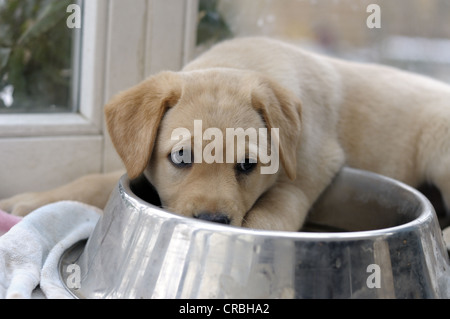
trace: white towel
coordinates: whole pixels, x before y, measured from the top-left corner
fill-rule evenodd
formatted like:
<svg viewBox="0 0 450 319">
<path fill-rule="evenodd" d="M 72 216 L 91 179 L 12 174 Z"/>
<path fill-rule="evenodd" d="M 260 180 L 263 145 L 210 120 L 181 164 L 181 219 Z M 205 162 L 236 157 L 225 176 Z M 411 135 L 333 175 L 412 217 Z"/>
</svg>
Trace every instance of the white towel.
<svg viewBox="0 0 450 319">
<path fill-rule="evenodd" d="M 73 298 L 60 281 L 57 267 L 58 262 L 64 251 L 79 241 L 88 238 L 95 226 L 101 213 L 98 208 L 77 202 L 69 201 L 64 201 L 41 207 L 25 217 L 4 235 L 0 237 L 0 298 L 32 298 L 33 290 L 39 285 L 46 298 Z"/>
</svg>

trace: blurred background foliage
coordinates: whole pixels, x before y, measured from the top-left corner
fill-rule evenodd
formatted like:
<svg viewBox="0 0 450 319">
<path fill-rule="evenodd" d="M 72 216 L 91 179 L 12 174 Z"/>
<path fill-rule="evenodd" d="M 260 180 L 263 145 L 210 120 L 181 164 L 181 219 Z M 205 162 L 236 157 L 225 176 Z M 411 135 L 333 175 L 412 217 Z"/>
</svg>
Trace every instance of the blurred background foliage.
<svg viewBox="0 0 450 319">
<path fill-rule="evenodd" d="M 0 113 L 71 111 L 70 99 L 71 93 L 73 31 L 66 26 L 66 20 L 69 14 L 65 10 L 72 1 L 68 0 L 0 0 Z"/>
<path fill-rule="evenodd" d="M 218 0 L 200 0 L 199 3 L 198 21 L 197 30 L 197 45 L 206 45 L 209 43 L 214 43 L 232 37 L 232 33 L 228 25 L 221 14 L 218 11 L 217 4 L 218 6 Z"/>
</svg>

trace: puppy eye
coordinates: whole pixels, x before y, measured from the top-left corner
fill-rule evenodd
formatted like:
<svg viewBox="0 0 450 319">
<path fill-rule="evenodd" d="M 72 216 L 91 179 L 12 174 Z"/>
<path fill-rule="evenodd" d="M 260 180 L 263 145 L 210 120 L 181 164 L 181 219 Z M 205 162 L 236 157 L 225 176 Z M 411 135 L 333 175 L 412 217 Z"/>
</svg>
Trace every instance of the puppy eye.
<svg viewBox="0 0 450 319">
<path fill-rule="evenodd" d="M 174 151 L 170 154 L 169 154 L 168 158 L 171 163 L 178 168 L 181 168 L 190 167 L 192 163 L 191 154 L 191 152 L 186 152 L 182 149 L 176 151 Z"/>
<path fill-rule="evenodd" d="M 251 172 L 257 165 L 257 163 L 255 159 L 246 158 L 244 162 L 240 163 L 237 164 L 236 169 L 239 172 L 247 174 Z"/>
</svg>

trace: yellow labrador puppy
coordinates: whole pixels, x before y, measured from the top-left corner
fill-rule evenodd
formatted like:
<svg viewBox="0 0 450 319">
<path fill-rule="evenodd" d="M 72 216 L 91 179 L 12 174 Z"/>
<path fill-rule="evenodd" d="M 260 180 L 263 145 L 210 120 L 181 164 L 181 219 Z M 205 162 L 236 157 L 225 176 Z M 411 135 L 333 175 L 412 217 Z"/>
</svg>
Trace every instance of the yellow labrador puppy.
<svg viewBox="0 0 450 319">
<path fill-rule="evenodd" d="M 164 207 L 179 214 L 226 224 L 264 229 L 296 231 L 300 228 L 310 207 L 344 165 L 368 170 L 389 176 L 414 186 L 427 182 L 439 187 L 448 209 L 450 205 L 450 86 L 425 77 L 382 66 L 347 62 L 306 52 L 298 48 L 278 41 L 262 38 L 233 39 L 219 44 L 189 64 L 180 72 L 163 72 L 114 97 L 105 109 L 109 133 L 130 177 L 135 178 L 143 174 L 156 187 Z M 0 202 L 0 207 L 16 214 L 24 214 L 37 207 L 54 200 L 75 199 L 102 206 L 121 173 L 98 175 L 83 178 L 53 191 L 22 195 Z"/>
</svg>

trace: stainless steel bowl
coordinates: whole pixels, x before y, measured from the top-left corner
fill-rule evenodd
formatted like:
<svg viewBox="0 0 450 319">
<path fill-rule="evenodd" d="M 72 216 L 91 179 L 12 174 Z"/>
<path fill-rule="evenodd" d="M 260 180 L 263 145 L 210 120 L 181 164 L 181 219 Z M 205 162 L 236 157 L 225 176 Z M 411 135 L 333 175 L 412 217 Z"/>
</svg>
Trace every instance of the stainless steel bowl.
<svg viewBox="0 0 450 319">
<path fill-rule="evenodd" d="M 156 193 L 138 183 L 131 185 L 126 176 L 122 177 L 111 197 L 105 212 L 87 243 L 80 243 L 67 251 L 60 261 L 60 273 L 63 284 L 68 280 L 66 266 L 75 262 L 81 269 L 81 286 L 76 289 L 67 288 L 78 298 L 449 298 L 449 270 L 448 256 L 434 210 L 426 198 L 414 189 L 391 179 L 368 172 L 345 168 L 323 194 L 312 210 L 305 228 L 299 232 L 260 231 L 228 226 L 182 217 L 163 210 L 141 199 L 137 194 L 151 194 L 149 201 L 157 203 Z"/>
</svg>

